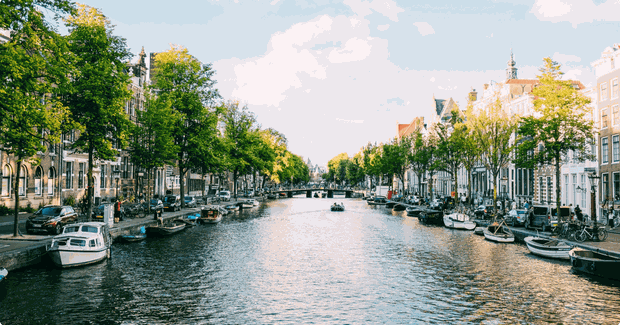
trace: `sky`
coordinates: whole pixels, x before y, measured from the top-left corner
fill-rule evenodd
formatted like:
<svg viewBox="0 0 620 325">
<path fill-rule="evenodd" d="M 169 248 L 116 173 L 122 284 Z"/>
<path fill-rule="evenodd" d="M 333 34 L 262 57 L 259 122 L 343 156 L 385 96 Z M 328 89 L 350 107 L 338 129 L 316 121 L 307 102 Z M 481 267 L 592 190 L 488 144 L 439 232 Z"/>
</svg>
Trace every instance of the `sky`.
<svg viewBox="0 0 620 325">
<path fill-rule="evenodd" d="M 596 83 L 591 65 L 606 47 L 620 42 L 620 0 L 436 0 L 432 1 L 390 0 L 165 0 L 81 0 L 85 4 L 100 9 L 116 26 L 114 34 L 124 37 L 135 56 L 144 47 L 146 53 L 166 51 L 172 44 L 184 46 L 203 63 L 211 63 L 216 71 L 217 86 L 224 100 L 238 100 L 253 112 L 262 128 L 273 128 L 287 136 L 290 151 L 324 167 L 331 158 L 345 152 L 352 156 L 368 143 L 386 142 L 395 137 L 398 123 L 409 123 L 416 117 L 423 116 L 428 123 L 435 105 L 432 99 L 453 99 L 464 107 L 470 89 L 481 89 L 484 83 L 505 81 L 505 70 L 512 50 L 520 78 L 535 79 L 544 57 L 550 57 L 561 64 L 566 78 L 577 79 L 590 86 Z"/>
</svg>

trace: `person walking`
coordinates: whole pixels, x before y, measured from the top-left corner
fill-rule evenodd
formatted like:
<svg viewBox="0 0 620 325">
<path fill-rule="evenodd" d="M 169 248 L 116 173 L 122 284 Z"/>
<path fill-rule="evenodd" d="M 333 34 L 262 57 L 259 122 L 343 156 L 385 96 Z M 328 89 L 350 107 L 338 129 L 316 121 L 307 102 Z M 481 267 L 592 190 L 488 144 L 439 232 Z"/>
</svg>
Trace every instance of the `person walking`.
<svg viewBox="0 0 620 325">
<path fill-rule="evenodd" d="M 114 216 L 115 222 L 122 221 L 121 210 L 122 201 L 118 198 L 116 198 L 116 201 L 114 205 Z"/>
</svg>

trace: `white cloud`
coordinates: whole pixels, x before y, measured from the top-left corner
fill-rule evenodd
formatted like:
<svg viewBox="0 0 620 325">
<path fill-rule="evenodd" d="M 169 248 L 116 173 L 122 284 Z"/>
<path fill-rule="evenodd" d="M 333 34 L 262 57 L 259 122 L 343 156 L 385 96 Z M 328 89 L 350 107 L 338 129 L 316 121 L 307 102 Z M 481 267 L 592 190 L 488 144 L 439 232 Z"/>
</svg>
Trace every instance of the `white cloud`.
<svg viewBox="0 0 620 325">
<path fill-rule="evenodd" d="M 357 61 L 361 61 L 370 55 L 371 50 L 371 46 L 367 40 L 363 40 L 356 38 L 351 39 L 347 40 L 343 48 L 337 49 L 332 50 L 328 56 L 328 60 L 332 63 L 340 63 Z"/>
<path fill-rule="evenodd" d="M 616 0 L 608 0 L 605 2 L 597 5 L 591 0 L 536 0 L 530 12 L 534 14 L 540 21 L 549 21 L 554 23 L 565 21 L 571 23 L 574 28 L 583 23 L 589 23 L 595 21 L 620 21 L 620 1 Z"/>
<path fill-rule="evenodd" d="M 385 16 L 393 21 L 398 22 L 398 13 L 405 11 L 401 8 L 392 0 L 374 0 L 370 1 L 358 0 L 344 0 L 344 4 L 349 6 L 358 15 L 364 17 L 371 14 L 373 10 Z"/>
<path fill-rule="evenodd" d="M 431 34 L 435 34 L 435 32 L 431 25 L 426 22 L 416 22 L 412 24 L 417 27 L 419 32 L 422 36 L 430 35 Z"/>
<path fill-rule="evenodd" d="M 378 25 L 377 28 L 379 31 L 385 31 L 391 26 L 388 24 L 384 24 L 386 25 Z"/>
<path fill-rule="evenodd" d="M 580 62 L 581 58 L 575 55 L 572 55 L 562 54 L 556 51 L 552 57 L 552 61 L 553 60 L 562 64 L 563 65 L 567 63 L 568 62 Z"/>
</svg>

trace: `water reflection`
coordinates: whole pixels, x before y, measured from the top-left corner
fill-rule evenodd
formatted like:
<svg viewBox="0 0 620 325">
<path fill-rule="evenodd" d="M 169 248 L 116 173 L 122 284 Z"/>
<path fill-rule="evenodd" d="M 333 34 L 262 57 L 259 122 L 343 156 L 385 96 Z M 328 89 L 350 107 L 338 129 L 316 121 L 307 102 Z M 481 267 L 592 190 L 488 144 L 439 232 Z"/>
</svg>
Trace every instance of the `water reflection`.
<svg viewBox="0 0 620 325">
<path fill-rule="evenodd" d="M 60 270 L 43 266 L 14 273 L 4 282 L 6 296 L 0 298 L 0 322 L 11 324 L 57 323 L 115 323 L 138 324 L 200 323 L 319 323 L 323 324 L 362 323 L 488 324 L 515 323 L 617 324 L 620 320 L 620 290 L 617 284 L 573 274 L 568 263 L 547 260 L 531 255 L 523 245 L 491 243 L 469 232 L 422 225 L 402 212 L 394 212 L 383 207 L 369 208 L 364 201 L 349 199 L 312 199 L 300 198 L 279 200 L 226 216 L 220 224 L 194 227 L 172 237 L 113 246 L 112 259 L 103 263 L 83 268 Z M 345 212 L 330 212 L 329 207 L 335 201 L 345 203 Z"/>
</svg>

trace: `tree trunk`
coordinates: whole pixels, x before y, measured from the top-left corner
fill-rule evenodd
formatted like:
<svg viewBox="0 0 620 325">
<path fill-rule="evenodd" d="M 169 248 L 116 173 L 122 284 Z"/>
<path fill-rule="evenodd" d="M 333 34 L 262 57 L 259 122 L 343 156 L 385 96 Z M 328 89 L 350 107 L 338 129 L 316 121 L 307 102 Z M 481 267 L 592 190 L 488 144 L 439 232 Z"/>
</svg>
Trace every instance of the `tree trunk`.
<svg viewBox="0 0 620 325">
<path fill-rule="evenodd" d="M 468 188 L 467 191 L 467 202 L 471 207 L 471 199 L 472 201 L 471 195 L 472 177 L 471 169 L 467 169 Z"/>
<path fill-rule="evenodd" d="M 233 190 L 235 199 L 237 199 L 237 179 L 238 175 L 237 171 L 234 171 L 233 174 Z"/>
<path fill-rule="evenodd" d="M 499 172 L 494 171 L 492 174 L 493 174 L 493 207 L 496 212 L 498 211 L 497 208 L 497 179 Z"/>
<path fill-rule="evenodd" d="M 185 208 L 185 203 L 184 199 L 185 193 L 184 188 L 185 190 L 185 184 L 184 179 L 186 171 L 185 169 L 181 167 L 181 162 L 179 159 L 178 163 L 179 167 L 180 179 L 180 193 L 181 207 L 184 208 Z"/>
<path fill-rule="evenodd" d="M 147 209 L 147 214 L 150 214 L 150 204 L 151 194 L 150 196 L 151 190 L 151 173 L 155 173 L 154 172 L 153 168 L 149 168 L 146 172 L 147 172 L 147 191 L 145 194 L 145 202 Z"/>
<path fill-rule="evenodd" d="M 88 196 L 87 205 L 87 218 L 90 219 L 92 215 L 92 211 L 94 191 L 93 167 L 93 154 L 94 150 L 92 146 L 93 145 L 90 145 L 88 151 L 88 176 L 87 174 L 88 182 L 88 191 L 87 198 Z"/>
<path fill-rule="evenodd" d="M 557 212 L 558 222 L 562 221 L 562 217 L 560 213 L 561 199 L 561 184 L 560 165 L 560 161 L 559 157 L 560 157 L 559 153 L 556 153 L 555 165 L 556 187 L 556 206 Z"/>
<path fill-rule="evenodd" d="M 19 228 L 18 230 L 19 222 L 19 182 L 21 170 L 21 165 L 24 157 L 17 157 L 16 166 L 16 176 L 14 182 L 14 186 L 13 190 L 15 199 L 14 220 L 14 229 L 13 236 L 16 237 L 19 235 Z"/>
<path fill-rule="evenodd" d="M 433 179 L 434 173 L 430 172 L 432 173 L 429 173 L 429 180 L 431 180 L 427 183 L 429 183 L 428 190 L 429 188 L 429 197 L 431 201 L 434 199 L 433 190 L 433 186 L 434 184 Z"/>
</svg>

